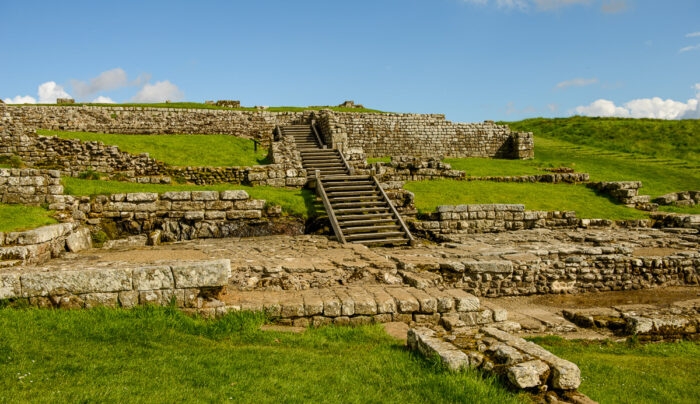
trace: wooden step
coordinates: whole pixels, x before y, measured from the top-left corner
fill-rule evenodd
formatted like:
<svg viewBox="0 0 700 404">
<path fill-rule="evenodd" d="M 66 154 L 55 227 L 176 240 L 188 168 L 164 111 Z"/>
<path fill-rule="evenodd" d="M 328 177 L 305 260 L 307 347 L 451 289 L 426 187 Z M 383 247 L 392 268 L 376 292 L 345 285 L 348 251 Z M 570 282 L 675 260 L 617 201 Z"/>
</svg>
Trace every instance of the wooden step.
<svg viewBox="0 0 700 404">
<path fill-rule="evenodd" d="M 343 223 L 352 221 L 363 220 L 379 219 L 384 218 L 395 220 L 392 214 L 386 213 L 376 213 L 372 214 L 362 214 L 356 215 L 350 214 L 346 214 L 342 216 L 338 216 L 338 221 Z"/>
<path fill-rule="evenodd" d="M 373 188 L 374 190 L 374 184 L 367 182 L 343 182 L 335 180 L 328 182 L 324 179 L 323 184 L 325 188 L 333 187 L 354 186 L 369 186 Z"/>
<path fill-rule="evenodd" d="M 329 200 L 332 202 L 356 201 L 364 201 L 379 200 L 383 200 L 383 199 L 380 195 L 374 194 L 376 195 L 358 196 L 340 197 L 336 197 L 329 195 L 328 196 Z"/>
<path fill-rule="evenodd" d="M 343 202 L 338 202 L 331 200 L 331 204 L 334 208 L 355 207 L 371 207 L 388 206 L 385 200 L 375 202 L 371 201 Z"/>
<path fill-rule="evenodd" d="M 313 162 L 315 163 L 303 162 L 302 164 L 303 166 L 312 168 L 333 167 L 339 167 L 344 169 L 345 167 L 342 163 L 338 162 L 334 162 L 330 161 L 332 162 Z"/>
<path fill-rule="evenodd" d="M 387 215 L 387 217 L 383 219 L 358 220 L 349 220 L 341 221 L 340 218 L 338 219 L 340 223 L 339 223 L 341 227 L 349 227 L 358 226 L 373 225 L 383 223 L 395 223 L 395 220 L 392 215 Z M 371 215 L 356 215 L 363 217 Z"/>
<path fill-rule="evenodd" d="M 327 195 L 329 198 L 334 197 L 355 196 L 368 196 L 373 195 L 371 196 L 377 195 L 377 191 L 359 191 L 341 192 L 335 191 L 337 192 L 327 192 Z"/>
<path fill-rule="evenodd" d="M 394 244 L 392 245 L 401 244 L 406 244 L 410 241 L 405 238 L 388 238 L 390 239 L 367 240 L 356 240 L 352 242 L 365 245 L 381 245 Z"/>
<path fill-rule="evenodd" d="M 346 234 L 373 232 L 381 230 L 399 230 L 401 226 L 394 224 L 393 225 L 369 226 L 353 227 L 343 228 L 343 233 Z"/>
<path fill-rule="evenodd" d="M 336 186 L 326 187 L 324 184 L 324 190 L 328 192 L 339 191 L 361 190 L 374 190 L 374 186 L 368 185 L 360 185 L 356 186 L 352 185 L 344 186 Z"/>
<path fill-rule="evenodd" d="M 378 232 L 376 233 L 364 233 L 350 234 L 345 236 L 346 240 L 359 240 L 380 239 L 385 239 L 396 238 L 403 235 L 403 232 Z"/>
<path fill-rule="evenodd" d="M 368 207 L 366 208 L 349 208 L 335 209 L 336 216 L 353 213 L 372 212 L 389 212 L 389 207 Z M 340 218 L 337 219 L 340 220 Z"/>
</svg>

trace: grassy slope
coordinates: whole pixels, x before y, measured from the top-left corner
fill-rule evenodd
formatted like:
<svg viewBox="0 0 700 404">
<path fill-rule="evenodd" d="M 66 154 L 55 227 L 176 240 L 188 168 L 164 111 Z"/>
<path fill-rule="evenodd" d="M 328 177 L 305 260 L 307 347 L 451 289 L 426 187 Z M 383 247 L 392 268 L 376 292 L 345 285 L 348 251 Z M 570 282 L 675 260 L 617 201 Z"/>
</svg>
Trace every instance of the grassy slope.
<svg viewBox="0 0 700 404">
<path fill-rule="evenodd" d="M 134 103 L 112 104 L 96 104 L 90 103 L 60 104 L 59 106 L 89 106 L 112 107 L 130 107 L 153 108 L 172 108 L 195 109 L 212 109 L 227 110 L 250 111 L 257 111 L 258 109 L 251 107 L 232 108 L 191 102 L 177 102 L 175 103 Z M 333 106 L 320 106 L 298 107 L 282 106 L 280 107 L 270 107 L 264 111 L 275 112 L 302 112 L 306 110 L 315 110 L 328 109 L 339 112 L 383 113 L 383 111 L 373 109 L 361 108 L 349 108 Z M 24 104 L 30 106 L 57 106 L 57 104 Z"/>
<path fill-rule="evenodd" d="M 415 205 L 420 212 L 430 212 L 440 205 L 495 203 L 523 203 L 528 210 L 563 211 L 576 211 L 578 218 L 638 219 L 646 217 L 645 213 L 640 211 L 617 204 L 604 197 L 598 195 L 592 190 L 581 185 L 562 184 L 526 183 L 503 183 L 487 181 L 473 181 L 435 180 L 406 183 L 405 188 L 416 195 Z"/>
<path fill-rule="evenodd" d="M 232 190 L 241 189 L 246 191 L 252 198 L 265 200 L 271 203 L 282 206 L 284 212 L 291 215 L 307 217 L 313 212 L 313 204 L 314 194 L 308 190 L 287 189 L 262 186 L 252 187 L 240 185 L 227 184 L 211 185 L 207 186 L 187 185 L 142 184 L 112 181 L 87 180 L 69 177 L 63 177 L 62 182 L 66 194 L 79 196 L 136 192 L 155 192 L 160 193 L 172 191 L 199 190 Z"/>
<path fill-rule="evenodd" d="M 557 337 L 535 338 L 536 342 L 556 354 L 577 364 L 581 370 L 583 381 L 580 390 L 595 400 L 604 403 L 697 403 L 700 396 L 700 385 L 696 382 L 700 370 L 700 344 L 691 342 L 651 344 L 638 346 L 633 346 L 623 343 L 567 341 Z"/>
<path fill-rule="evenodd" d="M 697 138 L 700 133 L 700 120 L 625 119 L 621 118 L 595 118 L 575 116 L 576 117 L 551 119 L 537 118 L 514 122 L 506 122 L 514 131 L 529 131 L 538 136 L 568 141 L 573 143 L 599 147 L 609 150 L 634 153 L 661 158 L 679 159 L 698 162 L 700 158 L 700 143 Z"/>
<path fill-rule="evenodd" d="M 475 372 L 451 373 L 403 348 L 400 342 L 387 336 L 379 325 L 354 328 L 327 327 L 296 334 L 258 331 L 263 317 L 250 314 L 232 314 L 215 321 L 192 319 L 172 309 L 139 308 L 134 310 L 104 309 L 71 311 L 0 309 L 0 402 L 36 401 L 39 396 L 42 402 L 244 402 L 267 403 L 290 402 L 437 402 L 504 403 L 517 402 L 518 398 L 493 379 L 484 379 Z"/>
<path fill-rule="evenodd" d="M 50 217 L 51 212 L 43 208 L 19 205 L 4 204 L 0 204 L 0 232 L 6 232 L 24 230 L 39 227 L 45 225 L 57 223 L 57 221 Z"/>
<path fill-rule="evenodd" d="M 136 135 L 54 131 L 46 130 L 37 130 L 38 134 L 69 139 L 79 139 L 83 141 L 100 141 L 108 145 L 117 145 L 121 150 L 135 154 L 144 153 L 149 153 L 153 158 L 175 166 L 250 166 L 264 163 L 268 152 L 260 146 L 256 154 L 254 150 L 254 144 L 252 140 L 228 135 Z"/>
</svg>

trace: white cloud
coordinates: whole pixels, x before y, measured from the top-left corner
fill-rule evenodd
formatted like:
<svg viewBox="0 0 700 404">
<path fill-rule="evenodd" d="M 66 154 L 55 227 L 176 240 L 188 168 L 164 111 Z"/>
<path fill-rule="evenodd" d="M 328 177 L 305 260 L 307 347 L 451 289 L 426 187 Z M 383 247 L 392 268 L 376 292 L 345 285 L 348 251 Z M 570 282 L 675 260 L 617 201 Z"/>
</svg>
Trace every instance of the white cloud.
<svg viewBox="0 0 700 404">
<path fill-rule="evenodd" d="M 658 97 L 637 99 L 629 101 L 621 106 L 616 106 L 614 102 L 608 100 L 602 99 L 597 100 L 587 106 L 580 106 L 575 108 L 574 112 L 579 115 L 607 117 L 653 118 L 660 119 L 695 119 L 700 118 L 700 82 L 692 87 L 697 91 L 695 99 L 690 99 L 686 102 L 677 101 L 670 99 L 664 100 Z"/>
<path fill-rule="evenodd" d="M 689 46 L 682 48 L 679 51 L 679 53 L 682 53 L 694 50 L 696 50 L 700 49 L 700 44 L 696 44 L 698 45 Z"/>
<path fill-rule="evenodd" d="M 91 103 L 97 103 L 101 104 L 110 103 L 116 103 L 110 97 L 100 96 L 99 96 L 91 101 L 93 102 Z"/>
<path fill-rule="evenodd" d="M 692 32 L 694 33 L 689 33 L 684 36 L 687 37 L 689 38 L 692 37 L 700 37 L 700 32 Z"/>
<path fill-rule="evenodd" d="M 122 68 L 115 68 L 101 73 L 96 77 L 89 79 L 89 82 L 77 80 L 71 80 L 71 83 L 73 90 L 78 97 L 86 97 L 102 91 L 108 91 L 120 88 L 128 85 L 128 81 L 126 73 Z"/>
<path fill-rule="evenodd" d="M 556 88 L 559 89 L 564 89 L 570 87 L 580 87 L 587 86 L 598 83 L 598 78 L 575 78 L 570 80 L 564 81 L 557 83 Z"/>
<path fill-rule="evenodd" d="M 162 102 L 166 100 L 175 101 L 183 100 L 184 95 L 177 86 L 166 80 L 157 82 L 154 84 L 145 84 L 141 90 L 132 98 L 132 101 L 137 102 Z"/>
<path fill-rule="evenodd" d="M 28 95 L 24 96 L 23 96 L 18 95 L 13 98 L 5 98 L 3 101 L 7 104 L 36 104 L 36 100 L 35 98 Z"/>
<path fill-rule="evenodd" d="M 45 104 L 56 103 L 56 98 L 72 98 L 64 89 L 64 88 L 53 81 L 49 81 L 39 85 L 38 89 L 39 103 Z"/>
</svg>

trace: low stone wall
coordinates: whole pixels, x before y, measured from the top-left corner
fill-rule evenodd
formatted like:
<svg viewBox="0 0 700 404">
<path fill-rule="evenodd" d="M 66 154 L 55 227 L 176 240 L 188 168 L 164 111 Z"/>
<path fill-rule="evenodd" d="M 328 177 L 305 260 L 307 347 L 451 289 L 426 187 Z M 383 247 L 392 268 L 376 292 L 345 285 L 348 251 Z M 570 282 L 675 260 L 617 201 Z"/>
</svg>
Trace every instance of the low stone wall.
<svg viewBox="0 0 700 404">
<path fill-rule="evenodd" d="M 576 227 L 581 223 L 574 212 L 544 211 L 525 211 L 524 205 L 516 204 L 476 204 L 474 205 L 443 205 L 438 207 L 436 212 L 423 215 L 416 221 L 409 222 L 413 231 L 423 235 L 434 236 L 439 234 L 495 232 L 539 228 L 571 228 Z"/>
<path fill-rule="evenodd" d="M 51 258 L 58 257 L 67 251 L 76 252 L 89 248 L 92 244 L 89 229 L 81 226 L 77 223 L 60 223 L 26 231 L 4 233 L 0 233 L 0 263 L 9 264 L 18 262 L 31 263 L 43 262 Z"/>
<path fill-rule="evenodd" d="M 158 239 L 164 241 L 173 241 L 206 238 L 235 237 L 278 234 L 298 235 L 303 233 L 304 225 L 299 219 L 281 219 L 281 206 L 267 206 L 265 200 L 252 199 L 244 190 L 225 191 L 184 191 L 180 192 L 115 194 L 110 196 L 83 197 L 79 198 L 68 196 L 56 197 L 49 208 L 60 212 L 64 212 L 74 220 L 85 221 L 90 224 L 102 227 L 110 236 L 115 237 L 125 234 L 148 234 L 158 230 Z"/>
<path fill-rule="evenodd" d="M 676 213 L 656 212 L 651 215 L 652 219 L 656 222 L 659 227 L 681 228 L 696 229 L 700 229 L 700 215 L 696 214 L 682 214 Z"/>
<path fill-rule="evenodd" d="M 657 205 L 651 203 L 651 197 L 648 195 L 638 195 L 639 190 L 642 186 L 641 181 L 619 181 L 615 182 L 598 182 L 588 183 L 587 186 L 600 192 L 608 195 L 619 202 L 628 206 L 644 210 L 655 210 Z"/>
<path fill-rule="evenodd" d="M 553 174 L 541 174 L 517 176 L 484 176 L 480 177 L 474 176 L 468 176 L 464 178 L 467 181 L 482 181 L 505 182 L 528 183 L 553 183 L 551 184 L 566 183 L 575 184 L 577 183 L 588 182 L 590 178 L 588 173 L 557 173 Z"/>
<path fill-rule="evenodd" d="M 18 203 L 36 206 L 49 202 L 53 197 L 63 194 L 63 187 L 60 182 L 60 171 L 51 170 L 17 169 L 0 168 L 0 203 Z"/>
<path fill-rule="evenodd" d="M 692 206 L 700 203 L 700 191 L 684 191 L 682 192 L 672 193 L 666 194 L 656 198 L 651 202 L 653 202 L 659 205 L 669 205 L 682 207 L 685 206 Z"/>
<path fill-rule="evenodd" d="M 200 307 L 205 296 L 214 296 L 227 284 L 230 273 L 230 260 L 206 261 L 184 262 L 154 266 L 106 268 L 97 268 L 78 270 L 19 272 L 0 272 L 0 299 L 23 300 L 34 306 L 68 308 L 89 308 L 98 306 L 119 307 L 127 308 L 142 304 L 168 305 L 173 300 L 178 307 Z"/>
</svg>

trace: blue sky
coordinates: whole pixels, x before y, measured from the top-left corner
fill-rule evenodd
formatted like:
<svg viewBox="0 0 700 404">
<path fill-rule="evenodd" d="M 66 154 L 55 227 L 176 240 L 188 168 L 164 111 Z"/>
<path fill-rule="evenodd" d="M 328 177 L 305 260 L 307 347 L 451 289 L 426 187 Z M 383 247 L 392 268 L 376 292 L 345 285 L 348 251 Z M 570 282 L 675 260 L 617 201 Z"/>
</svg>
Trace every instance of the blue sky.
<svg viewBox="0 0 700 404">
<path fill-rule="evenodd" d="M 50 101 L 65 94 L 86 102 L 105 97 L 117 102 L 137 101 L 238 99 L 245 105 L 336 105 L 349 98 L 368 107 L 397 112 L 442 113 L 454 121 L 513 120 L 536 116 L 601 115 L 674 118 L 700 118 L 700 0 L 508 0 L 240 1 L 183 1 L 53 2 L 24 0 L 0 2 L 0 35 L 3 39 L 0 88 L 0 96 L 5 102 Z"/>
</svg>

